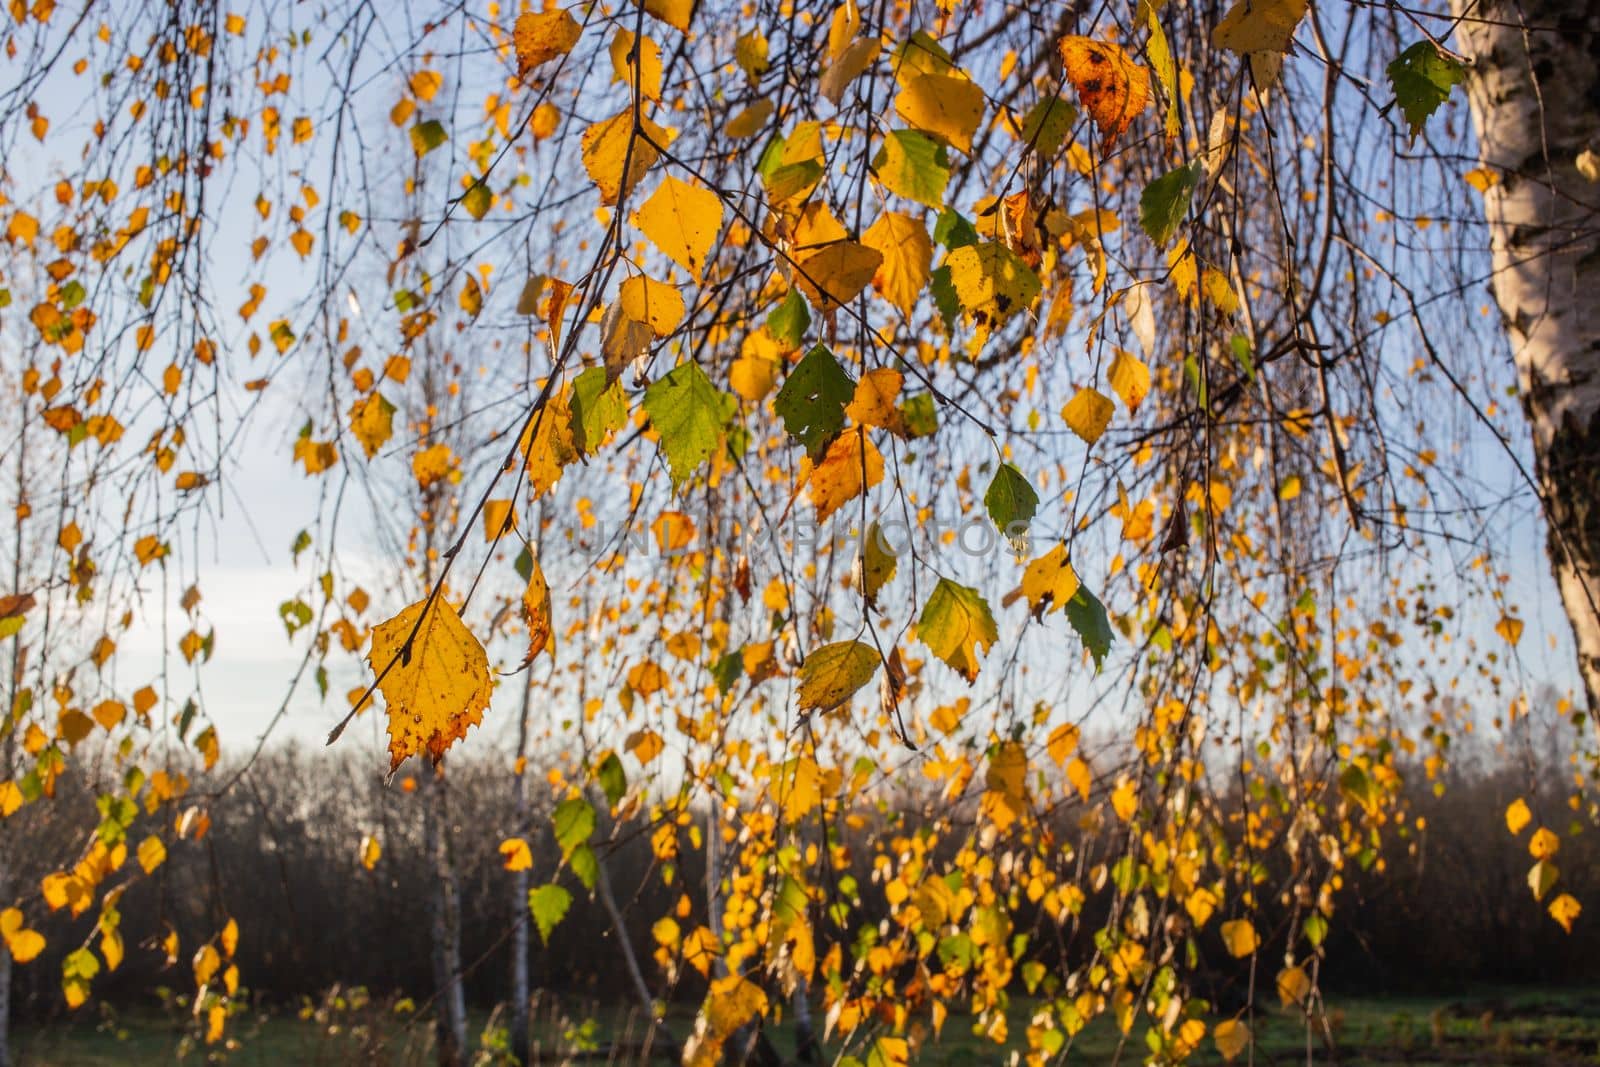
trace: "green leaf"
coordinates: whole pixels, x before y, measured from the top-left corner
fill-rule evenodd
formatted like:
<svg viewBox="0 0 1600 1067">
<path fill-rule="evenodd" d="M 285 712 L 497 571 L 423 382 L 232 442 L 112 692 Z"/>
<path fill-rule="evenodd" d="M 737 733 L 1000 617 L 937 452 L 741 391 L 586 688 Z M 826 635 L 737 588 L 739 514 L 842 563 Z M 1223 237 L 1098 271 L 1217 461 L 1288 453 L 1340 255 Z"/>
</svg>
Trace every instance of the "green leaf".
<svg viewBox="0 0 1600 1067">
<path fill-rule="evenodd" d="M 1255 380 L 1255 371 L 1250 342 L 1248 338 L 1241 334 L 1234 334 L 1230 339 L 1230 347 L 1233 354 L 1248 378 L 1253 384 Z"/>
<path fill-rule="evenodd" d="M 660 438 L 661 447 L 670 469 L 676 491 L 716 449 L 737 406 L 735 398 L 717 389 L 697 364 L 688 361 L 651 384 L 643 394 L 643 406 Z"/>
<path fill-rule="evenodd" d="M 975 226 L 957 211 L 946 207 L 936 219 L 933 234 L 934 240 L 950 251 L 969 245 L 978 243 L 980 236 Z"/>
<path fill-rule="evenodd" d="M 947 152 L 944 146 L 930 136 L 911 130 L 890 130 L 886 136 L 884 144 L 873 161 L 872 170 L 879 181 L 889 192 L 937 210 L 943 206 L 944 196 L 951 174 Z"/>
<path fill-rule="evenodd" d="M 1396 101 L 1409 124 L 1412 141 L 1420 133 L 1427 120 L 1449 96 L 1453 86 L 1464 81 L 1465 72 L 1461 64 L 1440 52 L 1432 42 L 1424 40 L 1411 45 L 1387 66 L 1387 74 L 1395 92 Z"/>
<path fill-rule="evenodd" d="M 1051 96 L 1037 102 L 1024 119 L 1019 137 L 1025 146 L 1032 145 L 1032 150 L 1043 160 L 1051 160 L 1057 153 L 1065 141 L 1077 117 L 1076 110 L 1071 104 L 1057 96 Z"/>
<path fill-rule="evenodd" d="M 810 313 L 807 302 L 797 290 L 791 289 L 783 301 L 769 316 L 766 322 L 768 330 L 779 344 L 789 349 L 795 349 L 799 347 L 810 324 Z"/>
<path fill-rule="evenodd" d="M 1081 638 L 1093 657 L 1097 670 L 1100 668 L 1113 640 L 1113 634 L 1107 613 L 1102 603 L 1081 584 L 1066 606 L 1065 611 L 1069 623 Z"/>
<path fill-rule="evenodd" d="M 804 160 L 779 166 L 764 178 L 769 200 L 774 203 L 781 203 L 806 197 L 820 181 L 824 173 L 822 165 L 817 160 Z"/>
<path fill-rule="evenodd" d="M 548 945 L 551 933 L 567 914 L 573 901 L 569 891 L 560 885 L 552 883 L 537 887 L 529 892 L 528 901 L 530 911 L 543 942 Z"/>
<path fill-rule="evenodd" d="M 1357 764 L 1351 762 L 1341 771 L 1338 782 L 1341 793 L 1346 799 L 1358 805 L 1370 815 L 1376 812 L 1381 796 L 1378 789 L 1364 769 Z"/>
<path fill-rule="evenodd" d="M 844 410 L 854 396 L 855 384 L 826 347 L 818 345 L 811 349 L 790 374 L 774 399 L 774 410 L 781 417 L 790 436 L 802 443 L 813 460 L 817 459 L 844 425 Z"/>
<path fill-rule="evenodd" d="M 573 384 L 571 403 L 573 422 L 574 444 L 583 455 L 593 455 L 617 429 L 621 428 L 627 422 L 627 400 L 619 381 L 608 382 L 605 367 L 594 366 L 579 374 Z"/>
<path fill-rule="evenodd" d="M 1153 181 L 1143 191 L 1140 201 L 1140 220 L 1142 228 L 1157 246 L 1164 248 L 1170 243 L 1183 221 L 1201 176 L 1201 169 L 1197 163 L 1172 170 Z"/>
<path fill-rule="evenodd" d="M 533 566 L 533 558 L 528 547 L 525 544 L 514 561 L 514 568 L 525 584 L 531 580 Z"/>
<path fill-rule="evenodd" d="M 63 976 L 68 979 L 79 978 L 86 981 L 96 976 L 100 970 L 100 962 L 89 948 L 79 948 L 66 956 L 62 962 Z"/>
<path fill-rule="evenodd" d="M 845 641 L 824 646 L 813 651 L 800 666 L 798 700 L 801 711 L 829 711 L 843 704 L 872 679 L 882 660 L 873 646 L 857 641 Z"/>
<path fill-rule="evenodd" d="M 908 438 L 913 439 L 930 436 L 937 432 L 938 426 L 937 410 L 931 393 L 918 393 L 907 398 L 898 408 Z"/>
<path fill-rule="evenodd" d="M 424 156 L 447 141 L 449 137 L 444 126 L 437 120 L 428 120 L 412 127 L 409 133 L 411 143 L 415 153 L 419 157 Z"/>
<path fill-rule="evenodd" d="M 726 695 L 743 674 L 743 658 L 737 650 L 724 655 L 713 665 L 711 672 L 721 694 Z"/>
<path fill-rule="evenodd" d="M 930 651 L 958 672 L 970 683 L 979 673 L 978 653 L 991 647 L 997 638 L 996 624 L 986 600 L 974 589 L 942 577 L 925 605 L 917 626 L 917 636 Z"/>
<path fill-rule="evenodd" d="M 1039 499 L 1035 491 L 1025 477 L 1010 463 L 1002 463 L 996 472 L 989 486 L 984 499 L 989 515 L 1000 530 L 1010 536 L 1010 528 L 1013 523 L 1020 523 L 1024 530 L 1036 513 Z"/>
<path fill-rule="evenodd" d="M 564 857 L 568 856 L 578 847 L 586 843 L 592 835 L 596 827 L 596 814 L 591 804 L 583 797 L 571 797 L 557 805 L 552 818 L 555 836 Z"/>
<path fill-rule="evenodd" d="M 947 331 L 953 332 L 960 321 L 961 307 L 952 279 L 952 271 L 948 265 L 941 265 L 931 273 L 929 288 L 930 292 L 945 324 Z"/>
<path fill-rule="evenodd" d="M 569 858 L 569 865 L 574 873 L 586 889 L 593 890 L 598 876 L 598 861 L 591 847 L 587 844 L 582 844 L 573 850 Z"/>
<path fill-rule="evenodd" d="M 601 764 L 596 774 L 609 802 L 614 806 L 627 792 L 627 779 L 625 769 L 615 752 L 610 752 Z"/>
</svg>

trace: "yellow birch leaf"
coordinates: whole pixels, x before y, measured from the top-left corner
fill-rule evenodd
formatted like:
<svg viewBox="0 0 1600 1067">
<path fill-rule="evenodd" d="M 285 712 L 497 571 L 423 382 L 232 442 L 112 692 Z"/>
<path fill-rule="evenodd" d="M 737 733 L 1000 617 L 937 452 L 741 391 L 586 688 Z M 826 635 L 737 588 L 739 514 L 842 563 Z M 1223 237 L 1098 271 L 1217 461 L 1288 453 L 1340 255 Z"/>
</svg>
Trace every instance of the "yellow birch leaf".
<svg viewBox="0 0 1600 1067">
<path fill-rule="evenodd" d="M 504 869 L 515 872 L 529 870 L 533 864 L 531 849 L 527 842 L 520 838 L 508 838 L 500 844 L 498 851 L 504 858 Z"/>
<path fill-rule="evenodd" d="M 1225 946 L 1233 957 L 1240 958 L 1251 955 L 1259 945 L 1258 935 L 1249 919 L 1238 919 L 1222 923 L 1221 933 Z"/>
<path fill-rule="evenodd" d="M 1573 922 L 1578 918 L 1582 911 L 1582 906 L 1576 899 L 1569 894 L 1563 893 L 1553 900 L 1548 910 L 1550 915 L 1560 924 L 1567 933 L 1571 933 Z"/>
<path fill-rule="evenodd" d="M 774 110 L 774 103 L 768 99 L 761 99 L 744 108 L 727 121 L 724 127 L 725 136 L 735 139 L 745 139 L 754 136 L 763 129 Z"/>
<path fill-rule="evenodd" d="M 897 114 L 913 127 L 942 139 L 953 147 L 965 153 L 971 153 L 973 135 L 981 122 L 985 105 L 984 93 L 980 87 L 969 79 L 958 74 L 924 73 L 912 78 L 894 101 Z"/>
<path fill-rule="evenodd" d="M 392 424 L 395 406 L 379 393 L 374 392 L 355 402 L 349 412 L 350 428 L 370 460 L 392 436 Z"/>
<path fill-rule="evenodd" d="M 426 753 L 436 767 L 448 748 L 482 720 L 482 713 L 488 706 L 492 687 L 486 651 L 443 596 L 414 603 L 394 617 L 373 627 L 368 663 L 381 676 L 377 685 L 387 704 L 390 737 L 391 775 L 407 757 Z"/>
<path fill-rule="evenodd" d="M 1067 557 L 1066 544 L 1060 543 L 1043 556 L 1030 562 L 1024 570 L 1020 591 L 1027 600 L 1033 614 L 1039 617 L 1062 609 L 1076 593 L 1080 583 Z"/>
<path fill-rule="evenodd" d="M 526 662 L 530 662 L 542 652 L 548 651 L 553 660 L 555 652 L 555 642 L 550 591 L 537 559 L 532 561 L 528 584 L 522 598 L 524 618 L 529 630 L 529 649 Z"/>
<path fill-rule="evenodd" d="M 853 398 L 845 409 L 845 414 L 859 425 L 895 429 L 901 425 L 901 416 L 895 405 L 903 384 L 903 375 L 893 368 L 876 368 L 865 372 L 857 382 Z"/>
<path fill-rule="evenodd" d="M 1092 776 L 1088 764 L 1080 758 L 1073 758 L 1067 766 L 1066 771 L 1069 782 L 1078 793 L 1081 801 L 1087 802 L 1090 795 L 1092 783 Z"/>
<path fill-rule="evenodd" d="M 799 669 L 798 703 L 802 711 L 829 711 L 845 703 L 875 675 L 881 662 L 878 652 L 870 645 L 857 641 L 844 641 L 814 649 Z"/>
<path fill-rule="evenodd" d="M 799 252 L 796 256 L 795 283 L 821 314 L 827 314 L 854 299 L 873 279 L 884 259 L 878 250 L 856 241 L 837 240 L 813 250 Z"/>
<path fill-rule="evenodd" d="M 644 8 L 647 13 L 682 32 L 688 31 L 694 7 L 695 0 L 645 0 Z"/>
<path fill-rule="evenodd" d="M 1151 380 L 1149 367 L 1137 357 L 1122 349 L 1117 349 L 1107 373 L 1108 383 L 1130 412 L 1135 413 L 1149 392 Z"/>
<path fill-rule="evenodd" d="M 1064 767 L 1077 748 L 1080 738 L 1080 732 L 1077 726 L 1067 723 L 1056 727 L 1047 738 L 1047 753 L 1058 766 Z"/>
<path fill-rule="evenodd" d="M 1311 983 L 1309 977 L 1303 969 L 1297 966 L 1291 966 L 1279 972 L 1276 979 L 1276 988 L 1282 1005 L 1300 1004 L 1311 991 Z"/>
<path fill-rule="evenodd" d="M 894 306 L 910 317 L 929 280 L 934 247 L 925 227 L 920 221 L 902 213 L 890 211 L 882 214 L 862 235 L 862 244 L 880 254 L 882 260 L 871 279 L 875 289 Z"/>
<path fill-rule="evenodd" d="M 640 275 L 627 278 L 620 287 L 618 301 L 625 315 L 632 319 L 648 324 L 656 338 L 665 338 L 675 330 L 684 317 L 685 305 L 678 287 Z"/>
<path fill-rule="evenodd" d="M 580 37 L 582 27 L 567 9 L 552 9 L 540 12 L 525 12 L 517 18 L 513 31 L 513 39 L 519 67 L 519 77 L 525 77 L 533 68 L 570 52 Z"/>
<path fill-rule="evenodd" d="M 1534 834 L 1530 840 L 1529 851 L 1534 858 L 1540 860 L 1555 856 L 1560 850 L 1560 839 L 1549 829 L 1541 827 Z"/>
<path fill-rule="evenodd" d="M 683 182 L 669 175 L 633 216 L 634 223 L 667 257 L 687 270 L 696 281 L 701 280 L 707 255 L 721 229 L 724 209 L 720 198 L 711 190 Z"/>
<path fill-rule="evenodd" d="M 506 499 L 493 499 L 485 502 L 483 510 L 483 529 L 485 542 L 491 543 L 504 534 L 516 528 L 516 517 L 513 507 L 513 501 Z"/>
<path fill-rule="evenodd" d="M 1525 800 L 1519 797 L 1508 806 L 1505 813 L 1505 821 L 1509 832 L 1513 835 L 1518 835 L 1528 824 L 1532 818 L 1531 810 Z"/>
<path fill-rule="evenodd" d="M 641 124 L 649 139 L 634 136 L 634 115 L 630 108 L 612 117 L 592 124 L 581 137 L 581 156 L 585 169 L 600 191 L 602 205 L 616 204 L 622 193 L 632 190 L 660 157 L 652 143 L 666 146 L 671 140 L 671 132 L 642 117 Z"/>
<path fill-rule="evenodd" d="M 659 45 L 647 35 L 639 41 L 637 53 L 639 62 L 638 85 L 641 98 L 658 102 L 661 98 L 662 76 L 662 65 Z M 634 53 L 635 35 L 627 29 L 619 29 L 611 41 L 609 52 L 613 68 L 613 83 L 620 83 L 632 90 L 635 80 L 633 57 Z"/>
<path fill-rule="evenodd" d="M 857 427 L 843 433 L 830 444 L 821 461 L 812 469 L 809 459 L 801 459 L 802 479 L 807 485 L 809 498 L 815 506 L 818 522 L 824 521 L 840 507 L 882 481 L 884 467 L 882 457 L 863 427 Z"/>
<path fill-rule="evenodd" d="M 362 867 L 367 870 L 373 870 L 381 857 L 382 851 L 381 844 L 375 836 L 369 834 L 363 836 L 360 844 L 358 856 Z"/>
<path fill-rule="evenodd" d="M 1251 1035 L 1247 1026 L 1237 1020 L 1230 1019 L 1217 1024 L 1214 1033 L 1214 1040 L 1219 1052 L 1225 1060 L 1232 1061 L 1250 1044 Z"/>
<path fill-rule="evenodd" d="M 137 858 L 140 865 L 146 874 L 150 874 L 165 861 L 167 852 L 163 842 L 157 837 L 152 835 L 145 838 L 137 848 Z"/>
<path fill-rule="evenodd" d="M 1113 402 L 1095 389 L 1086 387 L 1079 389 L 1063 408 L 1062 415 L 1069 428 L 1084 441 L 1092 445 L 1100 438 L 1109 423 L 1114 410 Z"/>
<path fill-rule="evenodd" d="M 1237 0 L 1212 31 L 1213 44 L 1243 56 L 1253 52 L 1288 53 L 1291 40 L 1308 7 L 1307 0 Z"/>
</svg>

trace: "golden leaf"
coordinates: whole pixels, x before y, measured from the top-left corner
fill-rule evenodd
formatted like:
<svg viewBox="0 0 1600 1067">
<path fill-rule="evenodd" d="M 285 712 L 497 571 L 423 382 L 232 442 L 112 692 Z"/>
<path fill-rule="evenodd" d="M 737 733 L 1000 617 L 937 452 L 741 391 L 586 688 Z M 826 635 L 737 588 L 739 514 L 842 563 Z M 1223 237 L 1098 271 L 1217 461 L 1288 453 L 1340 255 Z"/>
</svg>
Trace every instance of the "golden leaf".
<svg viewBox="0 0 1600 1067">
<path fill-rule="evenodd" d="M 984 93 L 980 87 L 969 79 L 958 74 L 924 73 L 911 79 L 895 100 L 896 113 L 913 127 L 942 139 L 955 148 L 965 153 L 971 153 L 973 135 L 982 119 L 985 103 Z"/>
<path fill-rule="evenodd" d="M 529 629 L 529 649 L 526 662 L 530 662 L 542 652 L 548 651 L 553 660 L 555 651 L 555 639 L 552 627 L 551 597 L 547 583 L 537 560 L 532 560 L 529 581 L 522 598 L 524 618 Z"/>
<path fill-rule="evenodd" d="M 1250 1043 L 1251 1035 L 1247 1026 L 1239 1021 L 1230 1019 L 1217 1024 L 1214 1033 L 1214 1040 L 1220 1053 L 1226 1061 L 1230 1061 L 1237 1057 Z"/>
<path fill-rule="evenodd" d="M 1063 408 L 1062 415 L 1068 426 L 1075 434 L 1091 445 L 1099 439 L 1108 425 L 1114 409 L 1113 401 L 1091 388 L 1080 388 L 1074 396 Z"/>
<path fill-rule="evenodd" d="M 1519 797 L 1508 806 L 1505 813 L 1505 819 L 1508 830 L 1513 835 L 1520 834 L 1521 830 L 1526 827 L 1533 817 L 1531 811 L 1525 800 Z"/>
<path fill-rule="evenodd" d="M 882 481 L 884 467 L 881 455 L 863 428 L 858 427 L 844 432 L 830 444 L 821 461 L 812 469 L 809 459 L 802 459 L 802 480 L 807 484 L 809 497 L 816 509 L 817 521 L 821 522 L 843 505 Z"/>
<path fill-rule="evenodd" d="M 392 424 L 395 407 L 380 394 L 375 392 L 355 402 L 349 412 L 350 428 L 369 459 L 375 456 L 392 435 Z"/>
<path fill-rule="evenodd" d="M 1573 923 L 1582 912 L 1582 906 L 1576 899 L 1569 894 L 1563 893 L 1553 900 L 1548 910 L 1550 914 L 1570 935 Z"/>
<path fill-rule="evenodd" d="M 879 251 L 859 242 L 848 240 L 837 240 L 819 248 L 799 252 L 795 258 L 795 283 L 821 313 L 826 314 L 854 299 L 873 279 L 884 259 Z"/>
<path fill-rule="evenodd" d="M 529 870 L 533 864 L 531 849 L 527 842 L 520 838 L 508 838 L 499 845 L 499 852 L 504 858 L 504 869 L 515 872 Z"/>
<path fill-rule="evenodd" d="M 932 243 L 925 227 L 921 222 L 905 214 L 891 211 L 882 214 L 862 235 L 862 244 L 880 253 L 881 261 L 872 279 L 875 289 L 888 301 L 908 316 L 912 314 L 920 295 L 929 282 L 933 251 Z"/>
<path fill-rule="evenodd" d="M 1062 542 L 1043 556 L 1030 562 L 1025 569 L 1019 592 L 1027 599 L 1031 610 L 1037 617 L 1062 609 L 1077 591 L 1080 582 L 1068 560 L 1066 545 Z"/>
<path fill-rule="evenodd" d="M 667 257 L 687 270 L 697 281 L 702 278 L 706 257 L 722 227 L 723 205 L 719 197 L 711 190 L 683 182 L 669 175 L 633 216 L 634 223 Z"/>
<path fill-rule="evenodd" d="M 574 47 L 581 33 L 581 26 L 566 9 L 554 9 L 541 12 L 525 12 L 518 17 L 514 26 L 513 37 L 519 68 L 519 77 L 524 77 L 535 67 L 566 54 Z"/>
<path fill-rule="evenodd" d="M 1130 412 L 1136 412 L 1150 390 L 1151 377 L 1149 368 L 1144 362 L 1125 350 L 1118 349 L 1107 372 L 1108 383 Z"/>
<path fill-rule="evenodd" d="M 622 193 L 631 190 L 660 157 L 652 142 L 665 146 L 671 139 L 669 131 L 642 117 L 641 123 L 650 140 L 634 136 L 634 115 L 630 108 L 610 118 L 594 123 L 585 132 L 581 140 L 581 154 L 585 169 L 600 190 L 602 205 L 614 205 Z M 628 169 L 624 175 L 625 161 Z"/>
<path fill-rule="evenodd" d="M 436 767 L 449 747 L 482 719 L 482 713 L 488 706 L 492 687 L 486 650 L 462 621 L 453 606 L 442 597 L 417 602 L 373 629 L 368 662 L 380 676 L 377 686 L 387 705 L 390 741 L 391 775 L 407 757 L 426 753 Z"/>
<path fill-rule="evenodd" d="M 648 324 L 656 338 L 668 337 L 683 319 L 685 312 L 684 300 L 678 287 L 640 275 L 627 278 L 619 288 L 618 304 L 629 318 Z"/>
<path fill-rule="evenodd" d="M 1249 956 L 1255 951 L 1259 944 L 1258 936 L 1251 922 L 1247 918 L 1224 922 L 1221 927 L 1221 932 L 1224 943 L 1231 955 L 1237 958 Z"/>
<path fill-rule="evenodd" d="M 857 383 L 853 398 L 845 410 L 846 415 L 861 426 L 881 427 L 894 430 L 901 426 L 902 418 L 895 404 L 903 384 L 903 375 L 893 368 L 876 368 L 863 374 Z"/>
</svg>

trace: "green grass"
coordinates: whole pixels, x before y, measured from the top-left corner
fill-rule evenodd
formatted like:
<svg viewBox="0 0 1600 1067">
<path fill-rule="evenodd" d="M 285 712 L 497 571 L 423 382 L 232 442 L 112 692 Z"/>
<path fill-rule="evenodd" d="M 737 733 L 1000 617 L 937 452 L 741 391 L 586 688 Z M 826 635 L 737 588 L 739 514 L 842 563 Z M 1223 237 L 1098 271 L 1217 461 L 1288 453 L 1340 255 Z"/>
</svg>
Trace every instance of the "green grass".
<svg viewBox="0 0 1600 1067">
<path fill-rule="evenodd" d="M 56 1025 L 16 1033 L 20 1067 L 124 1067 L 221 1062 L 239 1065 L 383 1064 L 387 1067 L 419 1067 L 433 1062 L 431 1023 L 389 1003 L 366 1002 L 358 995 L 331 998 L 301 1014 L 242 1013 L 229 1022 L 229 1046 L 204 1046 L 185 1015 L 119 1014 L 105 1007 Z M 1330 997 L 1328 1024 L 1339 1052 L 1336 1060 L 1318 1031 L 1309 1043 L 1312 1062 L 1381 1067 L 1476 1064 L 1600 1066 L 1600 990 L 1485 990 L 1458 997 Z M 534 1031 L 547 1055 L 590 1044 L 636 1044 L 644 1036 L 636 1014 L 585 1004 L 559 1005 L 547 999 L 534 1010 Z M 925 1043 L 917 1062 L 934 1066 L 1003 1063 L 1022 1048 L 1032 1004 L 1018 1001 L 1013 1008 L 1010 1041 L 1002 1047 L 972 1033 L 971 1019 L 951 1014 L 938 1040 Z M 1306 1063 L 1306 1025 L 1298 1013 L 1268 1011 L 1255 1016 L 1258 1065 Z M 1123 1041 L 1109 1019 L 1097 1020 L 1076 1037 L 1066 1061 L 1070 1063 L 1110 1063 L 1120 1050 L 1123 1064 L 1144 1062 L 1142 1027 Z M 475 1049 L 486 1035 L 491 1050 L 500 1018 L 476 1013 L 469 1022 Z M 774 1027 L 773 1042 L 784 1056 L 793 1054 L 792 1026 Z M 1208 1038 L 1191 1062 L 1207 1066 L 1223 1062 Z M 680 1039 L 689 1032 L 692 1012 L 675 1010 L 670 1022 Z"/>
</svg>

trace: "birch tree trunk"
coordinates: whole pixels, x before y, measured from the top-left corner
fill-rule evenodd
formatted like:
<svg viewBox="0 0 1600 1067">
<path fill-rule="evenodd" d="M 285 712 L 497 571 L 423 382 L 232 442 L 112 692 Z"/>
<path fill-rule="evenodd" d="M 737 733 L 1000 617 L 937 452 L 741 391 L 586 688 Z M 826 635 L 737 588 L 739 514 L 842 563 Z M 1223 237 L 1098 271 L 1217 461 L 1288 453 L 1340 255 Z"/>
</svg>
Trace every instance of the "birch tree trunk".
<svg viewBox="0 0 1600 1067">
<path fill-rule="evenodd" d="M 1460 22 L 1456 39 L 1473 63 L 1467 89 L 1483 164 L 1500 178 L 1483 194 L 1495 269 L 1493 287 L 1515 360 L 1523 406 L 1531 426 L 1537 478 L 1549 527 L 1548 552 L 1574 636 L 1592 721 L 1600 731 L 1600 182 L 1600 7 L 1591 0 L 1451 0 Z"/>
<path fill-rule="evenodd" d="M 0 1067 L 11 1067 L 12 1059 L 10 1054 L 9 1031 L 10 997 L 12 974 L 12 962 L 10 953 L 0 946 Z M 0 893 L 8 894 L 8 887 L 5 870 L 0 869 Z M 0 864 L 4 863 L 3 854 L 0 854 Z M 8 895 L 0 899 L 10 899 Z"/>
<path fill-rule="evenodd" d="M 430 896 L 431 960 L 435 987 L 437 1060 L 441 1067 L 461 1067 L 466 1061 L 466 1027 L 464 993 L 460 970 L 460 918 L 458 889 L 449 841 L 449 818 L 447 784 L 442 774 L 427 775 L 429 792 L 426 804 L 425 826 L 426 846 L 434 868 L 434 882 Z"/>
<path fill-rule="evenodd" d="M 514 921 L 510 954 L 510 1007 L 511 1053 L 518 1064 L 528 1065 L 530 1053 L 529 1012 L 529 962 L 530 936 L 529 871 L 522 870 L 512 873 L 511 904 Z M 528 725 L 533 689 L 533 671 L 526 671 L 525 686 L 518 724 L 515 773 L 512 781 L 513 837 L 528 834 L 527 795 L 524 775 Z"/>
</svg>

